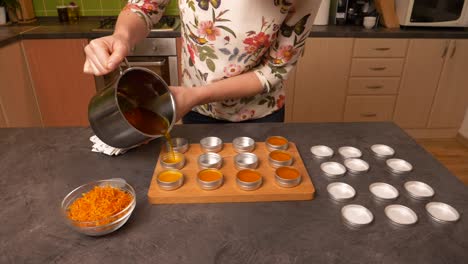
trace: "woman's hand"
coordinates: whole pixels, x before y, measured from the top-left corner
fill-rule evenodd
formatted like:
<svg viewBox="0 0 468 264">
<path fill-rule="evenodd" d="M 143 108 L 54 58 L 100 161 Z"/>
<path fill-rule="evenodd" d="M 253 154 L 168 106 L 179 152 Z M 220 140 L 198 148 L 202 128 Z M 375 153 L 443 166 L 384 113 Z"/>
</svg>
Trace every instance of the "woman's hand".
<svg viewBox="0 0 468 264">
<path fill-rule="evenodd" d="M 199 104 L 199 102 L 197 92 L 197 88 L 191 89 L 193 88 L 188 88 L 180 86 L 171 86 L 169 87 L 171 92 L 174 97 L 176 105 L 176 120 L 178 120 L 184 116 L 186 114 L 194 107 Z"/>
<path fill-rule="evenodd" d="M 97 76 L 103 75 L 108 73 L 114 70 L 127 55 L 129 53 L 130 47 L 129 41 L 122 37 L 118 35 L 112 35 L 93 40 L 85 47 L 86 59 L 83 69 L 84 73 L 93 74 Z"/>
</svg>

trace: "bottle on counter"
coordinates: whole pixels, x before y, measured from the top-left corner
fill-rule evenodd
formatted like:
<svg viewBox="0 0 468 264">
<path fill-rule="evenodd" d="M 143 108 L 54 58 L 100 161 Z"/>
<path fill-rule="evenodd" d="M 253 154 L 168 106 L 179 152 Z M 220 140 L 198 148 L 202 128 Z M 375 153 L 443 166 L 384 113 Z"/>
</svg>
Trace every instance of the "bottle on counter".
<svg viewBox="0 0 468 264">
<path fill-rule="evenodd" d="M 70 3 L 67 7 L 67 9 L 68 19 L 70 23 L 74 24 L 78 23 L 80 15 L 79 12 L 79 6 L 75 4 L 77 3 L 71 2 Z"/>
</svg>

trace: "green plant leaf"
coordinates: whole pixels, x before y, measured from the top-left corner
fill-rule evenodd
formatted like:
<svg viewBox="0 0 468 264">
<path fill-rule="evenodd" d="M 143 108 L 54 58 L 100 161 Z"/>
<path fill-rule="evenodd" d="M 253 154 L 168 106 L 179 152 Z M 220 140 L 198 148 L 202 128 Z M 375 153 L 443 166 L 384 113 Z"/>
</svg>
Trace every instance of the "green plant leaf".
<svg viewBox="0 0 468 264">
<path fill-rule="evenodd" d="M 236 39 L 237 38 L 236 34 L 229 28 L 228 27 L 219 25 L 218 27 L 217 25 L 217 27 L 222 29 L 233 35 Z"/>
<path fill-rule="evenodd" d="M 214 62 L 212 61 L 214 60 L 208 59 L 206 60 L 206 64 L 209 70 L 213 72 L 215 71 L 216 67 Z"/>
</svg>

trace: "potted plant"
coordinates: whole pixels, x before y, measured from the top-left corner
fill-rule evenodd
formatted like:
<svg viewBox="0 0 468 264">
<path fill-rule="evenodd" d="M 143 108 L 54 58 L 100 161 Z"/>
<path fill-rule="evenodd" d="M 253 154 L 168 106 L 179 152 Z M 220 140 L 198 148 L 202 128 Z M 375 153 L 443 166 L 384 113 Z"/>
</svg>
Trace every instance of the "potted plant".
<svg viewBox="0 0 468 264">
<path fill-rule="evenodd" d="M 20 7 L 20 5 L 18 1 L 16 0 L 0 0 L 0 25 L 2 25 L 6 24 L 6 16 L 7 10 L 13 10 L 13 11 Z M 15 12 L 8 12 L 11 14 L 15 14 Z"/>
</svg>

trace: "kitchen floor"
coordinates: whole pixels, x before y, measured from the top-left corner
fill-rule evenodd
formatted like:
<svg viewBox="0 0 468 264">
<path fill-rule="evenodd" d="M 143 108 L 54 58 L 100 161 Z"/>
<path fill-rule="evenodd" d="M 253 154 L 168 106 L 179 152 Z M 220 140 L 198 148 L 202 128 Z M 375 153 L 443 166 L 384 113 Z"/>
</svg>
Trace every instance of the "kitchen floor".
<svg viewBox="0 0 468 264">
<path fill-rule="evenodd" d="M 463 182 L 468 186 L 468 147 L 464 146 L 456 139 L 415 139 L 421 145 L 437 159 L 455 175 Z"/>
</svg>

